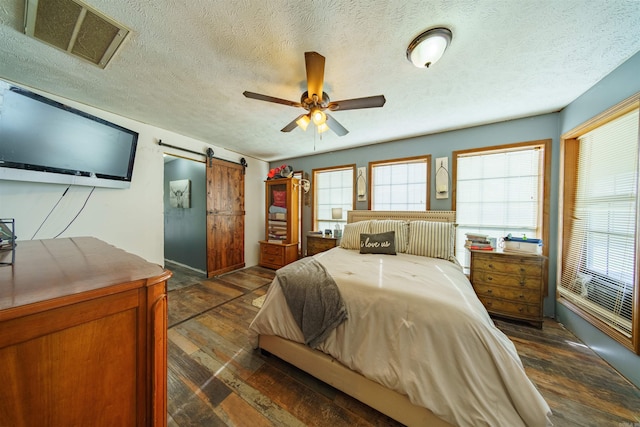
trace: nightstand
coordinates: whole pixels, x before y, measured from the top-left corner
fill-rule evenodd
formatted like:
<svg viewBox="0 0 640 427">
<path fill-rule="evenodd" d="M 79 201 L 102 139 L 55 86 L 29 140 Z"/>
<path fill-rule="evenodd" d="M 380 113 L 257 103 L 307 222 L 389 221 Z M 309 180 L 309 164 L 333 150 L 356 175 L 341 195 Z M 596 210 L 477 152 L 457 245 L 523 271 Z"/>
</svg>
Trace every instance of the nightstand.
<svg viewBox="0 0 640 427">
<path fill-rule="evenodd" d="M 324 251 L 328 250 L 337 246 L 338 239 L 333 237 L 325 237 L 322 235 L 317 235 L 307 234 L 307 256 L 311 256 Z"/>
<path fill-rule="evenodd" d="M 546 256 L 478 250 L 471 250 L 470 280 L 477 295 L 489 313 L 493 315 L 531 323 L 538 328 L 542 328 L 543 316 L 543 303 L 546 286 Z"/>
</svg>

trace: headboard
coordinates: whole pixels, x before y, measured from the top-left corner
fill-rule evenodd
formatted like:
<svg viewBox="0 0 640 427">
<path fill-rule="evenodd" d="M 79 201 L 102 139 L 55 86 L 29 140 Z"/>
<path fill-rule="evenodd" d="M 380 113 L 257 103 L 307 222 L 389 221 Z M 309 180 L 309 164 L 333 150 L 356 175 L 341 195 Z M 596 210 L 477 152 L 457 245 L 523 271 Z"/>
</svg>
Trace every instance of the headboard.
<svg viewBox="0 0 640 427">
<path fill-rule="evenodd" d="M 409 220 L 418 220 L 444 222 L 448 222 L 455 223 L 456 217 L 456 211 L 383 211 L 361 210 L 352 210 L 347 212 L 347 223 L 378 219 Z"/>
</svg>

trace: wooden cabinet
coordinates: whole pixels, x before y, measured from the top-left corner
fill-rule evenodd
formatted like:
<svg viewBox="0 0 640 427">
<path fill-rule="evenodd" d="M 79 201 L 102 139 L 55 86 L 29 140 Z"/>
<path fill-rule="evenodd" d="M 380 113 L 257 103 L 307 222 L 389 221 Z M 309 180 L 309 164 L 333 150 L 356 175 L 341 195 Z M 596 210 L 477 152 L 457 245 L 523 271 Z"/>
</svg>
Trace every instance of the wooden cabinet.
<svg viewBox="0 0 640 427">
<path fill-rule="evenodd" d="M 276 269 L 280 268 L 298 259 L 298 243 L 286 244 L 276 244 L 265 241 L 260 241 L 260 265 L 267 268 Z"/>
<path fill-rule="evenodd" d="M 337 246 L 337 238 L 331 237 L 325 237 L 321 235 L 313 235 L 309 234 L 307 237 L 307 256 L 311 256 L 328 250 Z"/>
<path fill-rule="evenodd" d="M 298 229 L 299 190 L 297 178 L 279 178 L 265 181 L 265 229 L 266 233 L 265 240 L 260 242 L 260 259 L 259 264 L 264 267 L 277 269 L 298 259 L 299 240 Z"/>
<path fill-rule="evenodd" d="M 476 293 L 490 314 L 527 322 L 541 328 L 543 320 L 543 303 L 546 286 L 546 258 L 538 255 L 528 255 L 489 251 L 479 251 L 471 250 L 470 279 Z"/>
<path fill-rule="evenodd" d="M 0 381 L 0 424 L 10 426 L 166 426 L 167 402 L 167 315 L 166 282 L 172 274 L 158 266 L 94 238 L 74 238 L 18 242 L 14 266 L 0 267 Z"/>
</svg>

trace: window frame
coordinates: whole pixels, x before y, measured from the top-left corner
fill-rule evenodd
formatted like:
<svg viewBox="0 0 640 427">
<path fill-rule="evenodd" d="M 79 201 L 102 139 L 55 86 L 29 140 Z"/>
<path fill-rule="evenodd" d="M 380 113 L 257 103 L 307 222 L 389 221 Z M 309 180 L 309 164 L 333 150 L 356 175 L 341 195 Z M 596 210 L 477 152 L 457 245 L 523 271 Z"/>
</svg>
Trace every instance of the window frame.
<svg viewBox="0 0 640 427">
<path fill-rule="evenodd" d="M 329 167 L 312 169 L 312 190 L 311 188 L 313 199 L 311 219 L 311 224 L 314 230 L 318 229 L 317 221 L 317 207 L 318 201 L 317 180 L 316 178 L 318 173 L 334 172 L 351 169 L 352 171 L 352 205 L 351 210 L 355 210 L 356 206 L 356 193 L 355 182 L 357 170 L 356 164 L 348 164 L 344 165 L 334 166 Z M 346 211 L 342 213 L 346 218 Z"/>
<path fill-rule="evenodd" d="M 542 165 L 544 169 L 542 172 L 542 188 L 540 212 L 540 237 L 543 241 L 542 252 L 543 256 L 548 257 L 549 253 L 550 225 L 550 205 L 551 175 L 552 139 L 544 139 L 540 140 L 536 140 L 512 143 L 469 149 L 452 151 L 452 183 L 451 188 L 452 206 L 452 210 L 457 211 L 456 203 L 457 193 L 458 159 L 459 157 L 483 153 L 489 154 L 493 152 L 497 153 L 502 152 L 523 150 L 531 147 L 542 146 L 544 150 Z M 548 296 L 548 262 L 547 269 L 543 272 L 544 284 L 544 295 Z"/>
<path fill-rule="evenodd" d="M 375 184 L 373 179 L 374 175 L 373 171 L 374 167 L 381 166 L 424 162 L 426 165 L 426 175 L 425 180 L 426 184 L 425 205 L 425 211 L 430 209 L 431 174 L 431 155 L 429 154 L 424 155 L 400 158 L 374 161 L 368 163 L 368 191 L 369 195 L 368 200 L 368 209 L 372 210 L 374 199 L 374 188 Z"/>
<path fill-rule="evenodd" d="M 636 194 L 635 242 L 636 252 L 634 268 L 635 280 L 633 284 L 632 303 L 631 336 L 630 338 L 566 298 L 561 295 L 560 286 L 562 276 L 564 272 L 564 265 L 568 263 L 565 257 L 569 251 L 572 213 L 576 195 L 576 176 L 579 147 L 578 138 L 597 128 L 602 126 L 640 107 L 640 93 L 637 93 L 563 134 L 560 139 L 560 170 L 559 177 L 560 181 L 559 210 L 558 219 L 559 247 L 556 283 L 557 282 L 556 301 L 598 329 L 603 333 L 635 353 L 640 355 L 640 292 L 639 288 L 640 282 L 639 267 L 640 261 L 636 251 L 640 246 L 640 238 L 637 233 L 640 229 L 640 190 Z M 640 147 L 640 135 L 638 141 Z"/>
</svg>

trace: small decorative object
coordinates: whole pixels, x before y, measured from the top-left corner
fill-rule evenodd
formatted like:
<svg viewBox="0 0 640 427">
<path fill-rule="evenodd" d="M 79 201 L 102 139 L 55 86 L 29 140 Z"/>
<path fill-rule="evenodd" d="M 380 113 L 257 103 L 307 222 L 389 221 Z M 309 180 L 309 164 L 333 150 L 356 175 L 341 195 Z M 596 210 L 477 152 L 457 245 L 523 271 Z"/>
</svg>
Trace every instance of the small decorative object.
<svg viewBox="0 0 640 427">
<path fill-rule="evenodd" d="M 357 195 L 357 201 L 367 201 L 366 194 L 366 167 L 358 167 L 358 173 L 356 181 Z"/>
<path fill-rule="evenodd" d="M 332 230 L 330 229 L 325 229 L 325 236 L 327 237 L 331 237 L 332 233 Z"/>
<path fill-rule="evenodd" d="M 178 208 L 190 208 L 190 180 L 186 179 L 183 180 L 169 181 L 170 196 L 169 201 L 171 207 Z"/>
<path fill-rule="evenodd" d="M 270 170 L 267 177 L 267 180 L 273 179 L 284 178 L 289 178 L 293 176 L 293 169 L 292 167 L 285 164 L 284 164 L 279 167 Z"/>
</svg>

